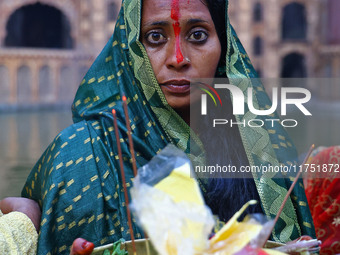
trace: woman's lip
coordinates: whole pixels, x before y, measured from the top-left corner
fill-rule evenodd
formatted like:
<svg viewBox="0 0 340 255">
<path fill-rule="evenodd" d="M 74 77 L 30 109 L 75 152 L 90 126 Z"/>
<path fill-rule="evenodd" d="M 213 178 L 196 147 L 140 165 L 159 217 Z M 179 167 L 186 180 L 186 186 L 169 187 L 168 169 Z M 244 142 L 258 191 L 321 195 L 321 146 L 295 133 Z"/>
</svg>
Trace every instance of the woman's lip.
<svg viewBox="0 0 340 255">
<path fill-rule="evenodd" d="M 188 93 L 190 90 L 190 84 L 176 85 L 178 84 L 162 84 L 161 86 L 166 88 L 169 92 L 181 94 Z"/>
<path fill-rule="evenodd" d="M 184 79 L 180 80 L 170 80 L 165 82 L 159 85 L 166 88 L 169 92 L 176 93 L 186 93 L 190 91 L 190 81 Z"/>
</svg>

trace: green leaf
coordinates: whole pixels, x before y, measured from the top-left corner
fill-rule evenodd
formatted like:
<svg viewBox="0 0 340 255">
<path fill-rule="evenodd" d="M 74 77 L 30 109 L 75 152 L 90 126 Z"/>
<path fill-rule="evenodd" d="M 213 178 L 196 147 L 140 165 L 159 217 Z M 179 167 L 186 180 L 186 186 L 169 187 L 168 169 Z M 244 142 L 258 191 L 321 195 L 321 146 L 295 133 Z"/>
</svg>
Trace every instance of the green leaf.
<svg viewBox="0 0 340 255">
<path fill-rule="evenodd" d="M 128 255 L 128 252 L 124 250 L 121 250 L 121 246 L 122 242 L 126 241 L 123 239 L 121 239 L 119 240 L 113 244 L 113 251 L 112 255 Z"/>
<path fill-rule="evenodd" d="M 110 255 L 110 251 L 107 249 L 106 249 L 103 254 L 104 255 Z"/>
</svg>

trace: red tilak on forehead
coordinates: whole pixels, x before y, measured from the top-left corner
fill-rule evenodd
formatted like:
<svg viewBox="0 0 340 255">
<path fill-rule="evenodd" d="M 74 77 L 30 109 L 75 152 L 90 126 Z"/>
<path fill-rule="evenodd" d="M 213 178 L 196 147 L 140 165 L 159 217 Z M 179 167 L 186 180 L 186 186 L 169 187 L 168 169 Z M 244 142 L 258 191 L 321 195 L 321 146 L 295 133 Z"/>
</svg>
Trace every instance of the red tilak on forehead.
<svg viewBox="0 0 340 255">
<path fill-rule="evenodd" d="M 171 7 L 171 18 L 176 21 L 178 22 L 178 21 L 180 17 L 180 11 L 179 4 L 179 0 L 172 0 Z"/>
<path fill-rule="evenodd" d="M 171 9 L 171 17 L 175 22 L 173 23 L 173 27 L 175 35 L 176 41 L 176 53 L 177 63 L 178 63 L 182 62 L 184 58 L 180 49 L 180 37 L 179 39 L 181 29 L 178 20 L 179 22 L 180 15 L 179 0 L 172 0 Z"/>
</svg>

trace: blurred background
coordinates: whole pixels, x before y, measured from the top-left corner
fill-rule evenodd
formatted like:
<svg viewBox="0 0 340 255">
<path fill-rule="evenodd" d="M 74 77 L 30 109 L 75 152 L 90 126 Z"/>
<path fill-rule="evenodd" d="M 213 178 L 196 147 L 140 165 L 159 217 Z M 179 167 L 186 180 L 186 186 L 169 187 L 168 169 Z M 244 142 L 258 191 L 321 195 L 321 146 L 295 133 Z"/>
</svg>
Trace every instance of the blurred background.
<svg viewBox="0 0 340 255">
<path fill-rule="evenodd" d="M 72 123 L 70 106 L 78 86 L 81 82 L 84 75 L 111 35 L 120 9 L 120 0 L 0 0 L 0 198 L 19 195 L 28 173 L 47 146 L 60 131 Z M 308 108 L 314 117 L 306 118 L 293 111 L 289 114 L 299 119 L 299 127 L 288 129 L 301 155 L 307 150 L 313 142 L 318 146 L 340 144 L 340 136 L 336 133 L 340 123 L 340 85 L 337 79 L 340 75 L 340 18 L 340 0 L 230 0 L 230 19 L 261 78 L 317 78 L 320 82 L 304 85 L 313 92 L 313 99 Z"/>
</svg>

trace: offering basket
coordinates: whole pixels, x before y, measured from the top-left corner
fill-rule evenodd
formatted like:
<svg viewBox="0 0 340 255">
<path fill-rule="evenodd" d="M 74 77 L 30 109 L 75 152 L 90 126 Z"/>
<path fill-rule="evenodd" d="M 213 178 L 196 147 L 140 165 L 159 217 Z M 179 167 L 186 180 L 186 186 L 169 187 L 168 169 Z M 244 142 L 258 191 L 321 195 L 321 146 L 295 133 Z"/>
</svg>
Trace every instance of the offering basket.
<svg viewBox="0 0 340 255">
<path fill-rule="evenodd" d="M 152 244 L 149 240 L 143 239 L 137 239 L 139 240 L 135 240 L 135 244 L 137 252 L 137 255 L 158 255 L 158 254 L 152 245 Z M 107 250 L 107 249 L 111 252 L 112 252 L 113 244 L 109 244 L 95 248 L 93 252 L 92 251 L 92 255 L 103 255 L 105 250 Z M 126 250 L 127 251 L 129 255 L 133 255 L 133 250 L 132 243 L 131 241 L 127 241 L 122 243 L 121 248 Z M 267 241 L 265 248 L 273 248 L 281 246 L 285 245 L 284 244 L 272 241 Z M 149 254 L 148 251 L 148 247 L 149 249 Z"/>
</svg>

